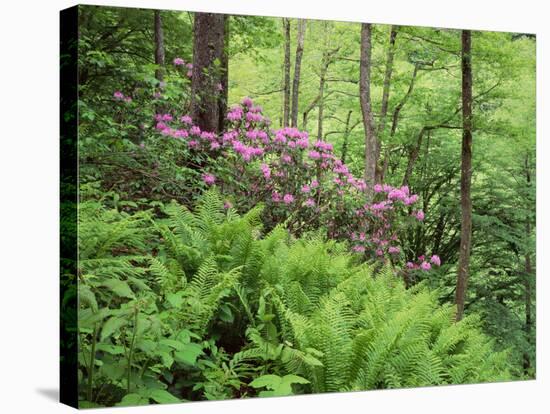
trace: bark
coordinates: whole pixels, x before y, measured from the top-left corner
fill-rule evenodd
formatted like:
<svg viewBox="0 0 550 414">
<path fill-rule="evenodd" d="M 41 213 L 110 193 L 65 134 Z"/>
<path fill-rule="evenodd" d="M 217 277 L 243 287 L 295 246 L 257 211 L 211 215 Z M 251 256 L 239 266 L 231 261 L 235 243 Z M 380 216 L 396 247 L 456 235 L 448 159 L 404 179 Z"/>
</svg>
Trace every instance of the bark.
<svg viewBox="0 0 550 414">
<path fill-rule="evenodd" d="M 349 137 L 350 133 L 350 121 L 352 113 L 352 110 L 350 110 L 347 115 L 343 140 L 342 153 L 341 157 L 342 163 L 346 164 L 345 163 L 347 155 Z"/>
<path fill-rule="evenodd" d="M 229 40 L 229 15 L 223 15 L 224 19 L 224 43 L 221 62 L 221 75 L 220 81 L 221 89 L 218 100 L 219 114 L 219 120 L 218 131 L 223 131 L 225 124 L 225 116 L 227 111 L 228 99 L 228 72 L 229 58 L 228 54 Z"/>
<path fill-rule="evenodd" d="M 294 75 L 292 89 L 292 100 L 291 123 L 292 128 L 297 126 L 299 95 L 300 74 L 301 68 L 301 64 L 303 53 L 304 41 L 306 25 L 306 21 L 301 18 L 298 22 L 297 47 L 296 49 L 295 62 Z"/>
<path fill-rule="evenodd" d="M 219 85 L 222 80 L 224 47 L 226 18 L 223 14 L 203 13 L 195 12 L 194 29 L 193 70 L 192 78 L 191 115 L 195 123 L 203 130 L 213 132 L 219 132 L 221 114 L 219 104 L 220 94 Z"/>
<path fill-rule="evenodd" d="M 392 124 L 390 132 L 390 136 L 393 137 L 396 131 L 399 119 L 400 112 L 406 103 L 413 92 L 414 86 L 419 68 L 419 64 L 415 64 L 415 65 L 409 86 L 407 91 L 402 100 L 398 103 L 394 109 L 392 117 Z"/>
<path fill-rule="evenodd" d="M 284 65 L 284 81 L 283 88 L 284 92 L 283 107 L 283 127 L 289 127 L 290 109 L 290 102 L 291 88 L 290 79 L 291 53 L 290 49 L 291 43 L 291 29 L 290 20 L 284 17 L 283 22 L 285 38 Z"/>
<path fill-rule="evenodd" d="M 367 199 L 371 199 L 373 194 L 373 187 L 375 183 L 375 176 L 377 159 L 376 154 L 378 146 L 373 116 L 370 90 L 371 63 L 372 43 L 371 45 L 372 29 L 371 24 L 363 23 L 361 30 L 360 78 L 359 87 L 361 108 L 365 134 L 365 167 L 364 178 L 367 185 Z"/>
<path fill-rule="evenodd" d="M 164 80 L 165 51 L 164 44 L 164 36 L 162 24 L 162 20 L 160 10 L 154 10 L 154 30 L 155 52 L 155 63 L 158 67 L 155 72 L 155 76 L 159 83 Z"/>
<path fill-rule="evenodd" d="M 395 52 L 395 43 L 397 35 L 397 26 L 392 25 L 390 29 L 390 36 L 387 54 L 386 57 L 385 72 L 383 84 L 383 88 L 380 114 L 376 134 L 377 138 L 376 163 L 377 161 L 375 175 L 376 173 L 375 181 L 379 184 L 383 178 L 383 167 L 380 167 L 378 163 L 381 153 L 382 135 L 385 129 L 386 123 L 386 118 L 388 110 L 389 98 L 392 73 L 393 73 L 393 64 Z"/>
<path fill-rule="evenodd" d="M 524 329 L 527 342 L 531 345 L 532 325 L 533 327 L 532 316 L 532 290 L 531 281 L 533 274 L 533 272 L 530 252 L 526 248 L 524 270 L 525 270 L 524 281 L 525 316 L 525 324 Z M 523 367 L 525 374 L 528 374 L 531 367 L 531 360 L 528 352 L 524 352 L 523 359 Z M 531 174 L 529 168 L 529 160 L 526 156 L 525 165 L 525 170 L 527 186 L 531 186 Z M 525 226 L 525 232 L 526 240 L 528 243 L 531 236 L 531 223 L 528 217 Z"/>
<path fill-rule="evenodd" d="M 462 212 L 461 223 L 461 230 L 458 271 L 455 300 L 457 307 L 456 320 L 459 321 L 463 318 L 465 301 L 468 283 L 472 228 L 471 176 L 472 172 L 472 80 L 471 53 L 471 32 L 468 30 L 462 30 L 462 114 L 463 130 L 461 164 L 461 208 Z"/>
<path fill-rule="evenodd" d="M 409 185 L 410 178 L 415 164 L 418 158 L 420 150 L 422 145 L 423 137 L 427 129 L 425 126 L 420 131 L 417 137 L 417 141 L 413 148 L 410 150 L 406 170 L 402 182 L 402 186 Z"/>
</svg>

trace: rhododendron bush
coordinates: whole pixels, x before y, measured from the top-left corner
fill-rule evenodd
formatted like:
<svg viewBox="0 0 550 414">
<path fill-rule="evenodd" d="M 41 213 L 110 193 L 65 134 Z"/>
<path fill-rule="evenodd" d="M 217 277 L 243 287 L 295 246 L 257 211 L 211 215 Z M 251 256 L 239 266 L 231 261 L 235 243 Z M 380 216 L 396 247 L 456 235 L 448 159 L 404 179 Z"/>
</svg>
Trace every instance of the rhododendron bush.
<svg viewBox="0 0 550 414">
<path fill-rule="evenodd" d="M 334 155 L 332 143 L 310 139 L 307 132 L 293 128 L 271 129 L 269 120 L 262 112 L 262 108 L 254 104 L 250 98 L 244 98 L 241 104 L 230 108 L 227 114 L 227 129 L 221 134 L 217 135 L 193 125 L 191 117 L 169 113 L 155 114 L 156 129 L 161 136 L 177 142 L 183 153 L 200 160 L 196 167 L 201 169 L 201 180 L 208 187 L 216 185 L 227 199 L 227 203 L 242 211 L 247 211 L 259 203 L 266 204 L 263 219 L 268 230 L 283 222 L 290 232 L 298 236 L 305 232 L 321 228 L 326 229 L 326 237 L 341 240 L 348 240 L 352 251 L 367 257 L 398 262 L 403 256 L 400 237 L 408 227 L 419 225 L 424 219 L 424 213 L 418 206 L 419 196 L 411 193 L 407 186 L 395 187 L 385 184 L 377 184 L 372 188 L 368 188 L 364 180 L 353 175 L 345 164 Z M 430 270 L 431 264 L 440 265 L 439 257 L 425 258 L 421 255 L 416 262 L 408 262 L 407 269 Z"/>
</svg>

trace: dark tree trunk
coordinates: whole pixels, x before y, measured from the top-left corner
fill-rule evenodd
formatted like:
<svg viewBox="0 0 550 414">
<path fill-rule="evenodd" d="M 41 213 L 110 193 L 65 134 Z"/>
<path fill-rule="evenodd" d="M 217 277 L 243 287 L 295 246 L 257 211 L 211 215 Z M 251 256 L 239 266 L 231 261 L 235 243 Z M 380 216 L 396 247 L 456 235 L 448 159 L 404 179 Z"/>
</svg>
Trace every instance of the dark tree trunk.
<svg viewBox="0 0 550 414">
<path fill-rule="evenodd" d="M 393 73 L 393 64 L 395 52 L 395 45 L 397 34 L 397 26 L 392 25 L 390 29 L 390 37 L 386 59 L 385 72 L 383 84 L 383 89 L 380 114 L 377 130 L 377 143 L 376 160 L 377 160 L 375 181 L 379 183 L 383 180 L 383 167 L 381 168 L 378 164 L 378 160 L 380 159 L 382 139 L 382 135 L 385 129 L 386 123 L 386 118 L 388 110 L 389 98 L 392 73 Z"/>
<path fill-rule="evenodd" d="M 524 295 L 525 301 L 525 324 L 524 329 L 527 342 L 531 345 L 532 325 L 533 325 L 532 318 L 532 290 L 531 281 L 533 274 L 530 251 L 527 248 L 525 255 Z M 528 374 L 532 364 L 531 363 L 529 352 L 524 352 L 523 359 L 523 365 L 524 373 Z M 531 183 L 531 174 L 529 168 L 529 158 L 526 156 L 525 163 L 525 170 L 527 186 L 530 187 Z M 531 223 L 529 218 L 527 218 L 525 226 L 526 235 L 526 242 L 528 245 L 531 235 Z"/>
<path fill-rule="evenodd" d="M 461 225 L 461 233 L 458 270 L 455 301 L 457 306 L 456 320 L 459 321 L 463 318 L 465 301 L 469 274 L 469 266 L 471 245 L 472 227 L 471 177 L 472 175 L 472 77 L 471 54 L 471 32 L 468 30 L 462 30 L 462 104 L 463 126 L 461 176 L 461 208 L 462 212 Z"/>
<path fill-rule="evenodd" d="M 221 93 L 219 86 L 222 80 L 224 53 L 225 28 L 226 16 L 219 14 L 195 12 L 194 28 L 193 71 L 192 78 L 191 115 L 194 121 L 202 130 L 213 132 L 219 132 L 221 120 L 220 106 L 219 102 Z"/>
<path fill-rule="evenodd" d="M 225 115 L 227 111 L 228 99 L 228 72 L 229 58 L 228 54 L 229 40 L 229 19 L 230 19 L 228 15 L 224 15 L 224 44 L 221 62 L 221 76 L 220 83 L 221 89 L 218 100 L 219 112 L 219 120 L 218 131 L 223 131 L 225 124 Z"/>
<path fill-rule="evenodd" d="M 295 60 L 294 76 L 292 88 L 292 101 L 291 124 L 292 127 L 297 127 L 297 126 L 299 95 L 300 74 L 301 68 L 301 64 L 303 53 L 304 41 L 306 25 L 306 21 L 302 19 L 298 20 L 298 25 L 297 44 Z"/>
<path fill-rule="evenodd" d="M 291 88 L 290 79 L 291 53 L 290 49 L 291 43 L 291 27 L 290 20 L 284 17 L 283 22 L 285 38 L 284 63 L 284 81 L 283 88 L 284 92 L 283 105 L 283 127 L 289 127 L 290 111 L 290 102 Z"/>
<path fill-rule="evenodd" d="M 341 157 L 342 163 L 344 163 L 345 165 L 347 154 L 349 137 L 350 133 L 350 122 L 352 113 L 351 109 L 347 115 L 343 140 L 342 153 Z"/>
<path fill-rule="evenodd" d="M 376 154 L 378 146 L 372 109 L 372 105 L 370 92 L 371 60 L 371 52 L 372 48 L 371 41 L 371 35 L 372 31 L 371 24 L 363 23 L 361 30 L 360 78 L 359 87 L 362 116 L 365 133 L 365 167 L 364 178 L 367 185 L 367 199 L 371 199 L 373 194 L 373 187 L 375 183 L 375 177 L 377 158 Z"/>
<path fill-rule="evenodd" d="M 155 64 L 158 66 L 155 72 L 155 76 L 159 83 L 164 80 L 165 51 L 164 44 L 164 37 L 162 23 L 161 14 L 160 10 L 154 10 L 154 30 L 155 52 Z"/>
</svg>

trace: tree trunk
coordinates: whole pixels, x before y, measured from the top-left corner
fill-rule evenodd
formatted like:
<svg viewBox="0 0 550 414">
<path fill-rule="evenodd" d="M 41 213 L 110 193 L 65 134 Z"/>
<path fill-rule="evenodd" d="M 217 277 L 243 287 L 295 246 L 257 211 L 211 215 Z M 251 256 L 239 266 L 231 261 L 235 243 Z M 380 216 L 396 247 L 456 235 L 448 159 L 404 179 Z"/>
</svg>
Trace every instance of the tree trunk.
<svg viewBox="0 0 550 414">
<path fill-rule="evenodd" d="M 155 76 L 159 83 L 163 81 L 164 77 L 165 54 L 164 43 L 164 38 L 161 15 L 159 10 L 154 10 L 154 30 L 155 52 L 155 63 L 158 67 L 155 72 Z"/>
<path fill-rule="evenodd" d="M 294 76 L 292 90 L 292 101 L 291 124 L 292 127 L 297 127 L 298 110 L 299 90 L 301 63 L 303 54 L 304 38 L 305 37 L 306 21 L 302 19 L 298 20 L 298 25 L 297 44 L 295 60 Z"/>
<path fill-rule="evenodd" d="M 376 154 L 378 146 L 373 116 L 370 92 L 371 56 L 371 24 L 363 23 L 361 30 L 360 78 L 359 87 L 362 116 L 365 132 L 365 167 L 364 178 L 367 185 L 367 199 L 371 200 L 373 193 L 373 187 L 375 183 L 375 176 L 377 159 Z"/>
<path fill-rule="evenodd" d="M 283 127 L 289 127 L 290 109 L 290 101 L 291 89 L 290 78 L 291 54 L 290 50 L 291 42 L 291 27 L 290 20 L 284 17 L 283 22 L 285 38 L 284 63 L 284 81 L 283 88 L 284 92 L 283 107 Z"/>
<path fill-rule="evenodd" d="M 530 253 L 527 248 L 525 255 L 524 295 L 525 301 L 525 324 L 524 329 L 527 342 L 531 345 L 532 321 L 532 291 L 531 280 L 533 272 Z M 523 365 L 524 373 L 527 375 L 531 366 L 531 362 L 529 352 L 524 352 L 523 359 Z M 525 170 L 527 186 L 531 186 L 531 175 L 529 169 L 529 160 L 526 156 L 525 163 Z M 527 217 L 525 228 L 526 234 L 525 233 L 527 245 L 531 236 L 531 222 Z"/>
<path fill-rule="evenodd" d="M 457 307 L 456 320 L 459 321 L 463 318 L 465 301 L 468 281 L 472 230 L 472 213 L 471 190 L 472 162 L 472 77 L 471 54 L 471 32 L 468 30 L 462 30 L 462 104 L 463 126 L 461 176 L 461 211 L 462 209 L 460 251 L 455 299 Z"/>
<path fill-rule="evenodd" d="M 225 30 L 226 17 L 222 14 L 204 13 L 196 12 L 194 22 L 194 38 L 191 104 L 191 115 L 195 123 L 203 130 L 213 132 L 219 132 L 221 121 L 220 107 L 219 102 L 221 92 L 219 88 L 222 80 Z"/>
<path fill-rule="evenodd" d="M 323 127 L 324 105 L 324 94 L 326 78 L 326 69 L 328 69 L 328 64 L 322 68 L 320 77 L 319 92 L 318 115 L 318 127 L 317 140 L 323 140 Z"/>
<path fill-rule="evenodd" d="M 352 112 L 352 110 L 350 110 L 347 115 L 343 140 L 343 141 L 341 160 L 344 165 L 346 160 L 347 154 L 349 137 L 350 133 L 350 123 Z"/>
<path fill-rule="evenodd" d="M 383 167 L 381 168 L 378 164 L 381 152 L 382 137 L 386 124 L 386 118 L 388 110 L 390 88 L 393 69 L 393 64 L 395 52 L 395 45 L 397 34 L 397 26 L 392 25 L 390 29 L 390 36 L 386 59 L 385 72 L 383 84 L 383 89 L 380 115 L 376 134 L 378 139 L 377 143 L 376 160 L 377 160 L 375 181 L 379 184 L 383 178 Z"/>
<path fill-rule="evenodd" d="M 229 15 L 223 15 L 224 19 L 224 43 L 221 64 L 222 69 L 221 72 L 220 87 L 221 89 L 218 100 L 219 114 L 219 118 L 218 131 L 223 131 L 225 124 L 225 115 L 227 111 L 228 99 L 228 72 L 229 58 L 228 54 L 229 40 Z"/>
</svg>

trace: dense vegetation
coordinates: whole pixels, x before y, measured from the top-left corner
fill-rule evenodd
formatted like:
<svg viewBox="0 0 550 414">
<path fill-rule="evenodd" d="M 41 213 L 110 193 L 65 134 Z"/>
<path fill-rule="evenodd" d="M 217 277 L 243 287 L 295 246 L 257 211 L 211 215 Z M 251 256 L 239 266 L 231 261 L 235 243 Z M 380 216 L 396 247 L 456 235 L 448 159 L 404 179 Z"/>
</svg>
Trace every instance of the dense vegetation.
<svg viewBox="0 0 550 414">
<path fill-rule="evenodd" d="M 534 41 L 530 35 L 462 31 L 452 30 L 81 6 L 79 12 L 79 234 L 78 294 L 80 403 L 82 407 L 125 405 L 480 382 L 533 378 L 535 374 L 535 236 Z M 473 143 L 470 159 L 464 151 L 469 136 Z M 468 65 L 474 92 L 468 97 Z"/>
</svg>

